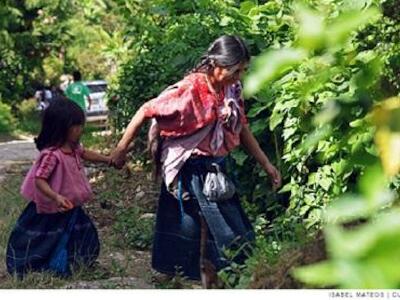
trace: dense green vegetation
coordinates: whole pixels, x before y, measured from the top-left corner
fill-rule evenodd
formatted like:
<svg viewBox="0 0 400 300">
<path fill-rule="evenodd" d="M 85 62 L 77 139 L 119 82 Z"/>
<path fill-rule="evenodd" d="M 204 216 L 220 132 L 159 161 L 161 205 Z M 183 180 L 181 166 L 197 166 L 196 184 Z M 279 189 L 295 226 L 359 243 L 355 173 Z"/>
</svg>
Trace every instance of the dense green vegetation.
<svg viewBox="0 0 400 300">
<path fill-rule="evenodd" d="M 104 78 L 114 72 L 116 67 L 116 60 L 123 56 L 124 48 L 122 43 L 120 18 L 118 14 L 108 14 L 116 4 L 112 1 L 103 0 L 85 1 L 53 0 L 49 1 L 35 0 L 20 0 L 16 1 L 2 0 L 0 8 L 0 98 L 4 102 L 14 105 L 26 98 L 31 97 L 39 86 L 45 84 L 58 84 L 60 75 L 69 74 L 75 69 L 80 69 L 86 78 Z"/>
<path fill-rule="evenodd" d="M 268 185 L 266 176 L 241 149 L 233 154 L 235 164 L 232 168 L 240 185 L 246 208 L 255 222 L 265 224 L 258 237 L 267 240 L 270 245 L 274 242 L 283 245 L 290 240 L 307 238 L 296 236 L 294 229 L 302 224 L 313 233 L 323 226 L 325 207 L 340 197 L 345 197 L 350 205 L 362 205 L 354 201 L 369 192 L 358 185 L 359 178 L 370 165 L 375 165 L 382 150 L 390 157 L 398 155 L 393 146 L 388 150 L 388 140 L 375 146 L 376 128 L 367 117 L 375 104 L 399 93 L 399 42 L 398 5 L 393 1 L 307 1 L 302 4 L 292 1 L 241 2 L 229 1 L 154 1 L 149 1 L 139 8 L 144 19 L 130 16 L 126 19 L 134 42 L 131 57 L 121 68 L 113 92 L 120 98 L 114 107 L 116 127 L 123 128 L 139 105 L 158 94 L 162 89 L 180 78 L 188 71 L 213 39 L 222 34 L 239 34 L 245 38 L 255 56 L 261 55 L 256 59 L 244 84 L 247 94 L 247 107 L 252 129 L 265 150 L 280 168 L 285 178 L 285 184 L 278 195 L 274 195 Z M 359 274 L 369 273 L 362 268 L 358 271 L 352 270 L 351 276 L 358 275 L 357 280 L 332 279 L 329 270 L 323 269 L 331 280 L 307 281 L 313 284 L 371 287 L 383 284 L 368 281 Z M 252 274 L 240 271 L 239 278 L 229 279 L 233 282 L 248 282 Z M 328 243 L 334 243 L 338 253 L 343 252 L 343 245 L 337 241 L 331 242 L 328 235 Z M 260 268 L 254 261 L 249 260 L 248 268 Z M 374 180 L 383 176 L 375 172 Z M 397 287 L 397 281 L 393 280 L 391 287 Z M 356 213 L 346 207 L 348 214 Z M 396 186 L 396 180 L 392 178 L 392 186 Z M 357 196 L 343 196 L 352 192 Z M 332 272 L 341 272 L 332 267 Z"/>
<path fill-rule="evenodd" d="M 176 0 L 138 0 L 32 1 L 6 1 L 0 8 L 0 101 L 15 105 L 31 94 L 36 84 L 47 79 L 55 83 L 59 76 L 77 67 L 89 78 L 106 77 L 110 79 L 109 102 L 113 124 L 117 130 L 123 130 L 138 106 L 156 96 L 167 86 L 182 78 L 194 65 L 213 40 L 223 34 L 237 34 L 245 39 L 254 57 L 248 74 L 244 80 L 246 107 L 252 130 L 262 147 L 283 174 L 285 186 L 277 193 L 272 192 L 266 175 L 246 153 L 239 149 L 232 154 L 229 168 L 239 186 L 244 205 L 257 230 L 258 241 L 253 255 L 244 266 L 234 266 L 220 274 L 224 281 L 230 287 L 269 286 L 258 277 L 258 284 L 254 285 L 254 274 L 280 263 L 279 257 L 295 245 L 299 248 L 322 230 L 327 247 L 328 259 L 323 263 L 294 271 L 293 276 L 311 286 L 360 287 L 400 287 L 400 273 L 390 266 L 399 259 L 397 194 L 400 183 L 397 176 L 399 169 L 399 150 L 400 70 L 400 5 L 394 0 L 255 1 L 213 0 L 180 1 Z M 130 244 L 148 246 L 149 240 L 147 224 L 144 236 L 140 236 L 140 228 L 125 215 L 120 215 L 121 230 L 131 232 Z M 0 127 L 0 132 L 16 125 L 8 106 L 0 104 Z M 142 156 L 143 142 L 138 142 L 138 151 Z"/>
</svg>

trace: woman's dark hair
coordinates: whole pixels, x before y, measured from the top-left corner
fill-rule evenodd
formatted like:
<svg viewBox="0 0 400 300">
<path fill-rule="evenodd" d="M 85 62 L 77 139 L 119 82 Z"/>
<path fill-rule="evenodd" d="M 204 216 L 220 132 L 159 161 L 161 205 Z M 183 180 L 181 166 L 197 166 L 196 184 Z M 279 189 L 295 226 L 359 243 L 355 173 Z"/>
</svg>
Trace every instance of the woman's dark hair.
<svg viewBox="0 0 400 300">
<path fill-rule="evenodd" d="M 50 104 L 48 108 L 44 112 L 42 119 L 42 123 L 41 130 L 38 136 L 35 140 L 36 146 L 39 151 L 45 148 L 56 146 L 55 147 L 63 145 L 66 141 L 69 129 L 75 125 L 84 125 L 85 121 L 85 115 L 82 109 L 77 104 L 70 100 L 66 100 L 58 99 Z"/>
<path fill-rule="evenodd" d="M 190 72 L 198 72 L 207 73 L 211 71 L 214 67 L 231 67 L 243 62 L 250 62 L 250 56 L 249 51 L 244 41 L 240 37 L 236 36 L 228 35 L 224 35 L 215 40 L 210 46 L 205 54 L 201 58 L 199 64 Z"/>
</svg>

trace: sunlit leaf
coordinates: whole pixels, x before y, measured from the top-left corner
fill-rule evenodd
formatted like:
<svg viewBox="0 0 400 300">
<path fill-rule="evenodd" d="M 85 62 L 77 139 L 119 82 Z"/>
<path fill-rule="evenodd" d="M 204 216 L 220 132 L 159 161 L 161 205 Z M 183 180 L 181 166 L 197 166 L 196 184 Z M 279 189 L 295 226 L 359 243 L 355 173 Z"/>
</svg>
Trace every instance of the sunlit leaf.
<svg viewBox="0 0 400 300">
<path fill-rule="evenodd" d="M 382 127 L 388 128 L 392 131 L 400 131 L 400 97 L 392 97 L 383 101 L 378 103 L 375 107 L 372 113 L 372 119 L 375 125 Z"/>
<path fill-rule="evenodd" d="M 375 139 L 386 175 L 392 176 L 398 174 L 400 170 L 400 97 L 393 97 L 379 103 L 374 109 L 372 115 L 372 120 L 378 127 L 376 132 Z"/>
<path fill-rule="evenodd" d="M 301 61 L 307 57 L 306 51 L 298 49 L 292 49 L 271 50 L 254 59 L 254 70 L 244 79 L 244 94 L 248 97 L 258 92 L 264 85 L 281 76 L 291 69 L 295 66 L 301 63 Z"/>
<path fill-rule="evenodd" d="M 372 166 L 369 166 L 361 177 L 359 183 L 359 187 L 360 191 L 370 205 L 374 205 L 382 200 L 383 194 L 386 189 L 385 185 L 387 184 L 387 179 L 383 172 L 381 165 L 379 163 Z"/>
<path fill-rule="evenodd" d="M 322 15 L 303 6 L 297 6 L 295 10 L 297 18 L 299 22 L 299 30 L 298 34 L 299 42 L 300 46 L 310 50 L 318 49 L 323 45 L 324 39 L 324 32 L 325 30 L 324 19 Z"/>
<path fill-rule="evenodd" d="M 341 277 L 337 269 L 334 264 L 335 263 L 329 262 L 322 262 L 315 264 L 301 267 L 295 269 L 292 273 L 295 278 L 307 284 L 313 285 L 324 286 L 333 286 L 339 283 Z"/>
<path fill-rule="evenodd" d="M 394 194 L 386 190 L 379 193 L 380 197 L 377 198 L 375 202 L 371 203 L 365 198 L 359 195 L 355 194 L 346 194 L 342 196 L 338 199 L 333 202 L 327 209 L 325 214 L 325 218 L 328 223 L 344 223 L 357 220 L 363 218 L 367 218 L 374 214 L 378 210 L 382 208 L 391 204 L 394 199 Z"/>
<path fill-rule="evenodd" d="M 359 10 L 349 11 L 344 13 L 340 15 L 329 24 L 327 26 L 326 35 L 328 45 L 334 46 L 343 43 L 349 36 L 353 32 L 363 26 L 373 22 L 379 18 L 380 14 L 379 9 L 372 7 L 364 10 Z"/>
<path fill-rule="evenodd" d="M 330 125 L 328 124 L 314 130 L 306 139 L 303 143 L 301 147 L 302 151 L 307 153 L 309 151 L 318 144 L 319 141 L 325 138 L 330 134 L 332 129 Z"/>
<path fill-rule="evenodd" d="M 314 124 L 318 126 L 320 126 L 331 122 L 340 112 L 341 111 L 339 106 L 337 105 L 335 101 L 328 101 L 326 105 L 324 107 L 314 118 Z"/>
<path fill-rule="evenodd" d="M 376 134 L 375 139 L 376 143 L 378 147 L 382 162 L 384 168 L 387 175 L 392 176 L 397 175 L 400 171 L 400 132 L 393 133 L 386 129 L 379 129 Z"/>
</svg>

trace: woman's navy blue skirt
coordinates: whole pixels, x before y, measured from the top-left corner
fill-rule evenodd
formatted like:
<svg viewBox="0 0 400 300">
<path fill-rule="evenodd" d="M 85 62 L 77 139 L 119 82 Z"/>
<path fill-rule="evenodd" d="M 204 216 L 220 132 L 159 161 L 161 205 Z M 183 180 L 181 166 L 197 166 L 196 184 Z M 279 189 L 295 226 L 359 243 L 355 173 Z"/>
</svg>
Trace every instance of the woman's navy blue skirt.
<svg viewBox="0 0 400 300">
<path fill-rule="evenodd" d="M 100 246 L 97 231 L 94 225 L 90 219 L 85 213 L 81 207 L 77 207 L 65 213 L 45 214 L 38 214 L 34 203 L 30 202 L 25 209 L 19 218 L 10 236 L 7 248 L 6 264 L 9 274 L 21 277 L 29 271 L 49 271 L 49 261 L 69 223 L 74 211 L 77 211 L 76 221 L 72 228 L 67 246 L 68 260 L 69 265 L 90 265 L 98 258 Z"/>
<path fill-rule="evenodd" d="M 213 263 L 217 270 L 224 268 L 231 262 L 242 263 L 248 253 L 251 244 L 254 240 L 254 233 L 250 222 L 242 209 L 237 192 L 231 199 L 216 203 L 208 201 L 202 192 L 204 179 L 211 162 L 218 162 L 224 171 L 224 164 L 219 158 L 191 158 L 185 164 L 180 173 L 184 189 L 190 192 L 192 199 L 183 202 L 183 216 L 178 200 L 168 192 L 164 184 L 162 185 L 157 212 L 152 258 L 152 267 L 157 271 L 173 275 L 178 272 L 184 276 L 193 279 L 200 279 L 200 236 L 201 232 L 200 213 L 208 225 L 207 258 Z M 229 258 L 225 254 L 225 249 L 230 249 L 237 254 Z"/>
</svg>

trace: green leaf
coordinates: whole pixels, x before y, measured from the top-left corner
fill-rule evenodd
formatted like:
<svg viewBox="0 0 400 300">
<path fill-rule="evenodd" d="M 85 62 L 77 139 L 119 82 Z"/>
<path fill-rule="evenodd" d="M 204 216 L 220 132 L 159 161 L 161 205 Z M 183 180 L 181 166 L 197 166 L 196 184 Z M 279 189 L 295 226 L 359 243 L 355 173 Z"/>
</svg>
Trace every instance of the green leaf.
<svg viewBox="0 0 400 300">
<path fill-rule="evenodd" d="M 247 158 L 248 157 L 244 152 L 239 150 L 234 150 L 236 151 L 231 152 L 231 155 L 235 161 L 239 166 L 243 166 L 244 162 Z"/>
<path fill-rule="evenodd" d="M 262 119 L 259 119 L 254 122 L 250 124 L 251 131 L 252 131 L 254 135 L 257 135 L 265 131 L 268 126 L 268 122 L 267 121 Z"/>
<path fill-rule="evenodd" d="M 388 179 L 386 177 L 380 164 L 378 163 L 374 165 L 367 168 L 367 169 L 361 178 L 358 185 L 360 191 L 368 201 L 371 205 L 375 205 L 375 203 L 380 203 L 381 199 L 385 199 L 382 193 L 384 193 L 386 189 L 386 184 Z"/>
<path fill-rule="evenodd" d="M 324 37 L 324 32 L 325 28 L 323 16 L 314 11 L 303 6 L 298 6 L 295 10 L 296 16 L 300 24 L 299 25 L 298 37 L 300 46 L 310 50 L 318 49 L 323 45 Z"/>
<path fill-rule="evenodd" d="M 241 3 L 240 4 L 240 11 L 244 14 L 248 14 L 252 9 L 256 7 L 255 3 L 252 1 L 245 1 Z"/>
<path fill-rule="evenodd" d="M 299 49 L 295 49 L 287 48 L 289 49 L 271 50 L 254 59 L 254 69 L 244 80 L 244 92 L 247 98 L 256 93 L 266 84 L 283 75 L 297 65 L 301 63 L 301 61 L 307 57 L 306 51 Z"/>
<path fill-rule="evenodd" d="M 255 106 L 251 108 L 247 114 L 247 117 L 251 118 L 255 117 L 260 113 L 265 110 L 269 108 L 268 107 L 264 105 L 259 105 L 261 106 Z"/>
<path fill-rule="evenodd" d="M 313 285 L 324 286 L 332 286 L 337 285 L 340 281 L 341 277 L 335 265 L 331 262 L 321 262 L 323 263 L 312 264 L 314 265 L 300 267 L 295 269 L 292 273 L 295 278 L 307 284 Z"/>
<path fill-rule="evenodd" d="M 317 183 L 326 191 L 328 191 L 332 183 L 332 180 L 329 178 L 323 178 Z"/>
<path fill-rule="evenodd" d="M 323 109 L 314 117 L 314 125 L 319 126 L 330 123 L 333 121 L 336 116 L 338 116 L 341 110 L 339 106 L 337 105 L 335 101 L 331 101 L 327 102 Z"/>
<path fill-rule="evenodd" d="M 356 194 L 347 194 L 342 196 L 331 204 L 326 211 L 325 218 L 328 223 L 341 223 L 348 222 L 369 216 L 372 211 L 366 200 L 362 197 Z"/>
<path fill-rule="evenodd" d="M 275 109 L 269 119 L 269 129 L 272 131 L 281 123 L 284 117 L 284 114 L 282 112 Z"/>
<path fill-rule="evenodd" d="M 319 141 L 325 138 L 331 133 L 332 129 L 330 125 L 331 124 L 328 124 L 316 129 L 310 134 L 307 136 L 306 140 L 302 143 L 301 147 L 302 151 L 306 153 L 310 151 L 316 146 Z"/>
<path fill-rule="evenodd" d="M 331 23 L 327 25 L 326 35 L 328 44 L 332 47 L 337 47 L 337 45 L 341 45 L 353 32 L 361 27 L 373 22 L 378 19 L 381 14 L 377 8 L 373 7 L 363 10 L 359 10 L 349 11 L 342 14 L 335 18 Z"/>
<path fill-rule="evenodd" d="M 290 183 L 288 183 L 284 185 L 278 192 L 280 194 L 285 193 L 291 191 L 291 186 L 292 184 Z"/>
</svg>

